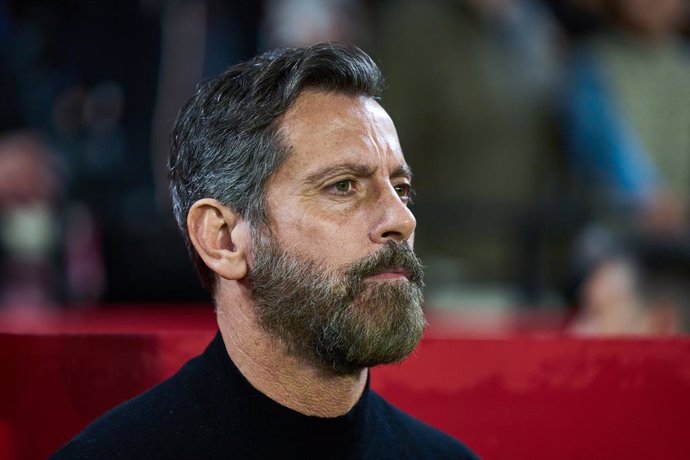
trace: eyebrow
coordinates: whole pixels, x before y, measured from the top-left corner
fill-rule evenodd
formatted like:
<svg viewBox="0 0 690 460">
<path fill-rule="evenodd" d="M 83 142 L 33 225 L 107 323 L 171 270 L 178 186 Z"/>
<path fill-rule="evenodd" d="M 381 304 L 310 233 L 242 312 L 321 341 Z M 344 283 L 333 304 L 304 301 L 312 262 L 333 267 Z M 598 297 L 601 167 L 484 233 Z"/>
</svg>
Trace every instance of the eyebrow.
<svg viewBox="0 0 690 460">
<path fill-rule="evenodd" d="M 311 184 L 313 185 L 318 184 L 330 176 L 341 174 L 351 174 L 357 177 L 368 177 L 374 174 L 377 168 L 357 163 L 343 163 L 341 164 L 327 166 L 309 175 L 304 181 L 307 184 Z"/>
<path fill-rule="evenodd" d="M 411 180 L 413 175 L 412 172 L 411 168 L 406 164 L 402 164 L 396 168 L 392 173 L 390 177 L 392 178 L 396 178 L 401 177 Z"/>
<path fill-rule="evenodd" d="M 377 168 L 372 166 L 358 163 L 343 163 L 324 167 L 316 171 L 305 178 L 304 183 L 313 185 L 318 184 L 330 176 L 341 174 L 351 174 L 356 177 L 370 177 L 376 172 Z M 391 178 L 403 177 L 409 179 L 413 176 L 410 167 L 406 164 L 402 164 L 395 169 L 391 174 Z"/>
</svg>

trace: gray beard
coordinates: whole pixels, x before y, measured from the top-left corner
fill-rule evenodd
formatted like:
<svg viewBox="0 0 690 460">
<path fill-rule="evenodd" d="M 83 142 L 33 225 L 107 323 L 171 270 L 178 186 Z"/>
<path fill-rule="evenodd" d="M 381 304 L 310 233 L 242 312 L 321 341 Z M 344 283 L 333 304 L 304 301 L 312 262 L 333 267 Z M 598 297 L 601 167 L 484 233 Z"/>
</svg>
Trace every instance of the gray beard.
<svg viewBox="0 0 690 460">
<path fill-rule="evenodd" d="M 263 329 L 281 340 L 291 355 L 324 370 L 343 375 L 355 374 L 364 368 L 401 361 L 413 351 L 422 337 L 426 324 L 422 309 L 423 269 L 421 262 L 406 243 L 389 242 L 378 252 L 354 262 L 343 271 L 329 270 L 315 262 L 282 250 L 272 237 L 263 233 L 255 236 L 253 248 L 254 266 L 250 268 L 249 281 L 259 323 Z M 366 277 L 393 269 L 405 269 L 409 274 L 409 279 L 373 281 Z"/>
</svg>

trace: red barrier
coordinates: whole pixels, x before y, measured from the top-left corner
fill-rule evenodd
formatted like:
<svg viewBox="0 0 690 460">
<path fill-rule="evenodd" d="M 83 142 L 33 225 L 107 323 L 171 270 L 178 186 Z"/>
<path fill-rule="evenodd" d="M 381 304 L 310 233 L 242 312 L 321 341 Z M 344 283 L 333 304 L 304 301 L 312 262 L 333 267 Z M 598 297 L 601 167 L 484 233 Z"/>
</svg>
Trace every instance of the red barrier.
<svg viewBox="0 0 690 460">
<path fill-rule="evenodd" d="M 444 339 L 427 337 L 413 357 L 401 365 L 374 369 L 371 385 L 395 405 L 460 438 L 485 459 L 630 459 L 643 458 L 686 459 L 690 450 L 690 340 L 609 340 L 539 339 Z M 187 359 L 201 351 L 214 333 L 203 321 L 185 333 L 170 327 L 154 332 L 120 333 L 110 322 L 111 333 L 0 334 L 0 458 L 35 459 L 46 457 L 97 415 L 170 375 Z"/>
<path fill-rule="evenodd" d="M 584 340 L 554 339 L 440 340 L 428 339 L 423 342 L 416 357 L 395 368 L 377 369 L 374 374 L 374 387 L 399 407 L 462 439 L 484 459 L 690 459 L 690 340 Z"/>
</svg>

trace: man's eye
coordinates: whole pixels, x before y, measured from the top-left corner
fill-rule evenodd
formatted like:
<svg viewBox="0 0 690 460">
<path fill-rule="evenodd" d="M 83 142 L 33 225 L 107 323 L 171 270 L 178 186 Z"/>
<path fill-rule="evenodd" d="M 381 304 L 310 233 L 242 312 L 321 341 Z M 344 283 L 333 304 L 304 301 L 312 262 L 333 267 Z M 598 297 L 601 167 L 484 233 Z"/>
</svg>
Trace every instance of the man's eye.
<svg viewBox="0 0 690 460">
<path fill-rule="evenodd" d="M 344 180 L 337 182 L 332 186 L 336 192 L 343 194 L 348 193 L 352 191 L 354 187 L 353 181 L 351 180 Z"/>
<path fill-rule="evenodd" d="M 405 202 L 409 202 L 411 198 L 412 193 L 412 189 L 411 185 L 407 184 L 399 184 L 394 186 L 394 188 L 399 197 Z"/>
</svg>

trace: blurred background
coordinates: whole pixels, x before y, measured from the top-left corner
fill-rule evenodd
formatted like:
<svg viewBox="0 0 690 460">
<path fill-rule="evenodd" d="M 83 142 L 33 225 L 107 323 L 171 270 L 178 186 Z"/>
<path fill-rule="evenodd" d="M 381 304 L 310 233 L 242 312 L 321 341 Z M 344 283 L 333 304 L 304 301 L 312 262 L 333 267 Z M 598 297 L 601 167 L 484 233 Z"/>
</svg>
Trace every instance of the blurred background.
<svg viewBox="0 0 690 460">
<path fill-rule="evenodd" d="M 427 309 L 433 325 L 452 331 L 544 331 L 582 335 L 672 335 L 690 331 L 690 2 L 686 0 L 441 0 L 411 1 L 359 0 L 124 0 L 78 1 L 0 0 L 0 310 L 7 318 L 40 317 L 134 304 L 154 306 L 184 304 L 209 309 L 210 297 L 201 289 L 173 220 L 169 202 L 165 167 L 170 129 L 177 111 L 201 82 L 230 65 L 276 46 L 302 46 L 328 40 L 352 41 L 367 51 L 380 64 L 388 84 L 382 102 L 396 123 L 405 155 L 415 172 L 416 249 L 427 266 Z"/>
</svg>

